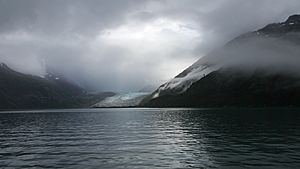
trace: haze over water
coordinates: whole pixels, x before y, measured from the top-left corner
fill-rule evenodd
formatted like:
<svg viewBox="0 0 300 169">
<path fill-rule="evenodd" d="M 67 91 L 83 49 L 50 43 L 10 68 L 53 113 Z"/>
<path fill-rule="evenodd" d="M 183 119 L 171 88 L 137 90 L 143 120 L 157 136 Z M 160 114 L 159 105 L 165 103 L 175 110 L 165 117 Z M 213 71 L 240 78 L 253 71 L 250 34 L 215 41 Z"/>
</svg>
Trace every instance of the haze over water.
<svg viewBox="0 0 300 169">
<path fill-rule="evenodd" d="M 300 164 L 300 118 L 299 109 L 289 109 L 284 109 L 90 109 L 68 110 L 52 110 L 17 112 L 4 112 L 0 114 L 0 168 L 70 168 L 74 169 L 91 168 L 126 168 L 130 169 L 137 168 L 255 168 L 299 168 Z"/>
</svg>

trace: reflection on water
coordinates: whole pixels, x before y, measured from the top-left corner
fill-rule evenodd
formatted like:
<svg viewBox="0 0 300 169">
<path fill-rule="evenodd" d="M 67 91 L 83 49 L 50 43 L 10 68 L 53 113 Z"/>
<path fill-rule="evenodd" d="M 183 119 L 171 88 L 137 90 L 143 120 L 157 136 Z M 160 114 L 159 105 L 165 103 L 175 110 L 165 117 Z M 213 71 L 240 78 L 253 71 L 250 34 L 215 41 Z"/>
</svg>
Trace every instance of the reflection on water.
<svg viewBox="0 0 300 169">
<path fill-rule="evenodd" d="M 300 168 L 300 109 L 89 109 L 87 110 L 50 110 L 12 113 L 14 112 L 0 113 L 0 168 L 98 168 L 184 168 L 296 168 Z"/>
</svg>

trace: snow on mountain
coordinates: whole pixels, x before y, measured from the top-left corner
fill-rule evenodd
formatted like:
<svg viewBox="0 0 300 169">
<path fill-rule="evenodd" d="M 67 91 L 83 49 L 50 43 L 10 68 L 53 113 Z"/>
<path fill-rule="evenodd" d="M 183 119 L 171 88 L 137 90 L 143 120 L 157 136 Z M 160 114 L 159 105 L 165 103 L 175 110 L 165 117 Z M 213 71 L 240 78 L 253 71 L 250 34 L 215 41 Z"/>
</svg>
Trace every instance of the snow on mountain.
<svg viewBox="0 0 300 169">
<path fill-rule="evenodd" d="M 210 66 L 203 64 L 198 64 L 200 65 L 195 64 L 189 68 L 184 72 L 183 71 L 184 75 L 179 75 L 167 82 L 158 88 L 154 93 L 152 97 L 153 98 L 159 97 L 161 93 L 169 91 L 170 92 L 174 93 L 179 94 L 185 91 L 195 82 L 199 80 L 207 75 L 212 72 L 218 69 L 217 68 L 216 66 Z"/>
</svg>

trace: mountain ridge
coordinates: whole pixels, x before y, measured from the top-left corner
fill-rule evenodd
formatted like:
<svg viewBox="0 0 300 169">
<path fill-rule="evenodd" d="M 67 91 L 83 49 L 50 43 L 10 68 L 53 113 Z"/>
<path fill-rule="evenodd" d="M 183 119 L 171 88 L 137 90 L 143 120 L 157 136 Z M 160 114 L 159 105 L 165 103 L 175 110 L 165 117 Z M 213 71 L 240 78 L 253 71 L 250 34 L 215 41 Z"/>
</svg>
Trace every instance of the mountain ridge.
<svg viewBox="0 0 300 169">
<path fill-rule="evenodd" d="M 286 21 L 278 23 L 270 24 L 256 31 L 250 32 L 237 37 L 227 43 L 223 48 L 215 50 L 197 61 L 174 78 L 161 86 L 149 96 L 142 101 L 141 106 L 158 107 L 211 107 L 234 106 L 274 106 L 273 102 L 277 102 L 277 106 L 283 106 L 300 105 L 299 98 L 300 100 L 299 85 L 300 69 L 298 69 L 300 61 L 300 50 L 298 49 L 300 45 L 300 15 L 291 15 Z M 228 88 L 233 87 L 241 94 L 249 89 L 249 85 L 255 86 L 255 94 L 250 92 L 247 96 L 234 95 L 235 91 Z M 293 82 L 292 86 L 288 87 L 276 81 L 278 78 L 283 81 Z M 280 103 L 281 95 L 292 104 Z M 243 81 L 247 85 L 239 86 L 239 80 Z M 243 74 L 244 79 L 239 79 L 237 74 Z M 278 90 L 275 86 L 280 86 L 286 90 Z M 214 85 L 216 89 L 209 88 L 208 85 Z M 233 78 L 227 78 L 230 71 Z M 253 78 L 251 79 L 245 78 L 250 74 Z M 259 95 L 267 99 L 261 101 Z M 207 92 L 199 87 L 207 88 Z M 222 83 L 216 83 L 216 81 L 222 81 Z M 242 98 L 246 102 L 240 102 Z M 294 90 L 294 94 L 290 92 Z M 215 96 L 214 100 L 211 96 Z M 218 93 L 224 93 L 219 95 Z M 248 99 L 251 98 L 256 100 Z"/>
<path fill-rule="evenodd" d="M 20 73 L 10 68 L 4 63 L 0 63 L 0 109 L 34 109 L 57 108 L 71 108 L 88 107 L 95 103 L 100 101 L 109 96 L 114 95 L 111 93 L 102 93 L 93 95 L 89 94 L 83 89 L 77 86 L 72 84 L 66 80 L 62 78 L 52 77 L 40 77 L 32 75 Z"/>
</svg>

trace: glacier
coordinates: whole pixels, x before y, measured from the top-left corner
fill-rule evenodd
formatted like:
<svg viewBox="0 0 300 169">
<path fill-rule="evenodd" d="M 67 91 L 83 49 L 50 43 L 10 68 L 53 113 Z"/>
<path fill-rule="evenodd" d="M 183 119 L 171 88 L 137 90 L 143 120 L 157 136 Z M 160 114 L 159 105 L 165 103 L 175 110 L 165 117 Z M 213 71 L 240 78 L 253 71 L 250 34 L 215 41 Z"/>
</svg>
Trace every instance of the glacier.
<svg viewBox="0 0 300 169">
<path fill-rule="evenodd" d="M 132 93 L 118 94 L 114 96 L 110 97 L 107 98 L 92 106 L 93 107 L 129 107 L 138 106 L 141 101 L 147 96 L 150 94 L 146 92 L 134 92 Z"/>
</svg>

